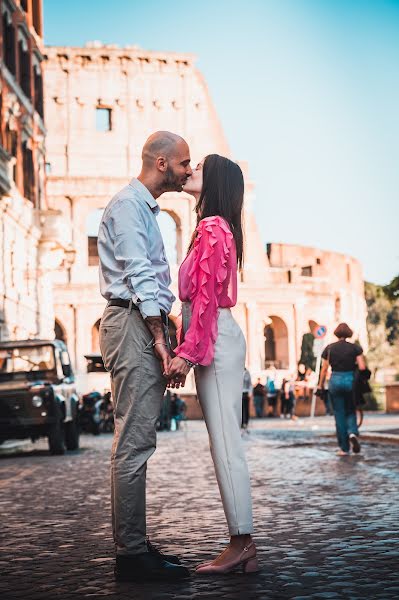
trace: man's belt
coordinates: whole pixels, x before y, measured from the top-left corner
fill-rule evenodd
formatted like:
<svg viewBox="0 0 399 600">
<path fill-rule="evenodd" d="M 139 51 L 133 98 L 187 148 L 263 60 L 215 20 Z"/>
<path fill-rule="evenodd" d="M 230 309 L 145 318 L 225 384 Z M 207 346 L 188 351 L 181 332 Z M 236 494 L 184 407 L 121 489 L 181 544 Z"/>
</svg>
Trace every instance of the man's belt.
<svg viewBox="0 0 399 600">
<path fill-rule="evenodd" d="M 116 306 L 124 308 L 129 308 L 130 304 L 130 300 L 120 299 L 112 299 L 108 301 L 108 306 Z M 132 308 L 135 310 L 139 310 L 138 306 L 136 304 L 132 303 Z"/>
<path fill-rule="evenodd" d="M 134 303 L 129 300 L 122 299 L 118 298 L 119 299 L 110 299 L 107 304 L 107 306 L 116 306 L 124 308 L 129 308 L 131 304 L 132 309 L 139 311 L 139 307 Z M 161 309 L 161 315 L 163 323 L 167 324 L 168 322 L 168 317 L 166 313 L 166 312 Z"/>
</svg>

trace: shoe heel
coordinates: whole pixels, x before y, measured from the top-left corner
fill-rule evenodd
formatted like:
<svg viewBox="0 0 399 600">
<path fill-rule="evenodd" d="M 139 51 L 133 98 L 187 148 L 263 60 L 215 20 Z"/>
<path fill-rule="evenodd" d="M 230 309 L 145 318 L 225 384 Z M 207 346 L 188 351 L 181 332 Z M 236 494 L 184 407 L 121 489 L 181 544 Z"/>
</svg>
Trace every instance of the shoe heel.
<svg viewBox="0 0 399 600">
<path fill-rule="evenodd" d="M 243 563 L 243 571 L 245 574 L 258 572 L 260 570 L 257 557 L 256 556 Z"/>
</svg>

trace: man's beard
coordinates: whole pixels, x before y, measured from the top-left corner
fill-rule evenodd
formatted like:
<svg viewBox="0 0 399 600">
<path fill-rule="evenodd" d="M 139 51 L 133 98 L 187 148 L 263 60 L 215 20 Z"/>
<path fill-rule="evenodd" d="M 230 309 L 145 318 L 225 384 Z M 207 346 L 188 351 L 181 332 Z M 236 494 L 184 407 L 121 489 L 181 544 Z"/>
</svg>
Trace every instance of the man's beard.
<svg viewBox="0 0 399 600">
<path fill-rule="evenodd" d="M 169 167 L 167 167 L 167 169 L 165 173 L 164 181 L 163 183 L 166 191 L 178 191 L 178 192 L 182 191 L 182 187 L 183 185 L 178 177 L 174 174 L 173 170 Z"/>
</svg>

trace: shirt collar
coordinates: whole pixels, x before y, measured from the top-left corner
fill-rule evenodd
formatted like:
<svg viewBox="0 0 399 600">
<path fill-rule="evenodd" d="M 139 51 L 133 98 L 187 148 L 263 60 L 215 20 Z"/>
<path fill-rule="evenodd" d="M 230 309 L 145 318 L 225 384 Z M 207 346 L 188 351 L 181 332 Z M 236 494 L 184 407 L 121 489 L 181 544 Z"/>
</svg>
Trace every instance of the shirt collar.
<svg viewBox="0 0 399 600">
<path fill-rule="evenodd" d="M 160 208 L 158 204 L 146 186 L 145 186 L 136 178 L 132 178 L 129 184 L 132 188 L 138 191 L 154 213 L 156 216 L 160 212 Z"/>
</svg>

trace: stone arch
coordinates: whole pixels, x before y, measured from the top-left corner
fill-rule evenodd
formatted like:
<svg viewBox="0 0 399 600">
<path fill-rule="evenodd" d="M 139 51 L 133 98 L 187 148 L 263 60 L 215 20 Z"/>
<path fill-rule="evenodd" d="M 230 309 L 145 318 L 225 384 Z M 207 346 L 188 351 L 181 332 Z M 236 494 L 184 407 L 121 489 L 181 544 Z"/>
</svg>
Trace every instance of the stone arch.
<svg viewBox="0 0 399 600">
<path fill-rule="evenodd" d="M 86 221 L 87 248 L 88 254 L 88 266 L 97 266 L 99 263 L 97 247 L 97 243 L 98 231 L 100 223 L 104 210 L 103 208 L 97 208 L 87 214 Z"/>
<path fill-rule="evenodd" d="M 273 366 L 279 369 L 285 369 L 289 368 L 289 355 L 288 332 L 287 326 L 283 319 L 277 316 L 270 316 L 264 329 L 265 343 L 265 369 Z"/>
<path fill-rule="evenodd" d="M 56 318 L 54 324 L 54 331 L 55 339 L 59 339 L 65 343 L 67 343 L 67 336 L 65 328 L 60 321 Z"/>
<path fill-rule="evenodd" d="M 158 222 L 164 242 L 166 254 L 169 262 L 172 265 L 180 264 L 182 261 L 182 231 L 181 220 L 177 213 L 169 209 L 162 209 L 158 217 Z"/>
<path fill-rule="evenodd" d="M 98 319 L 94 324 L 92 328 L 92 353 L 96 353 L 100 354 L 99 335 L 99 330 L 101 319 Z"/>
</svg>

